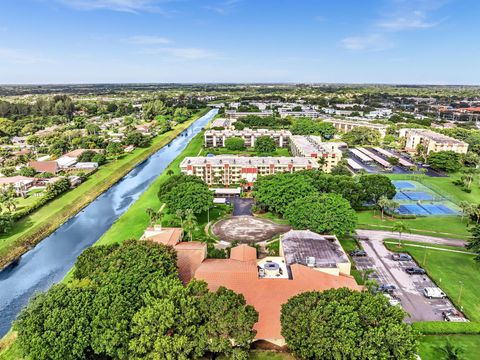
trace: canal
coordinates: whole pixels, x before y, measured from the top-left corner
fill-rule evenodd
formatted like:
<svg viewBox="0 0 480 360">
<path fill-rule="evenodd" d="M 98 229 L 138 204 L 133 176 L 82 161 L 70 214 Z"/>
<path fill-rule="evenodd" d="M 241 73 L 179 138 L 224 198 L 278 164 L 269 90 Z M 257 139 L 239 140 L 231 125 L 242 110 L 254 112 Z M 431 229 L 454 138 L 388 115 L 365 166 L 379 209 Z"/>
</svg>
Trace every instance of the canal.
<svg viewBox="0 0 480 360">
<path fill-rule="evenodd" d="M 216 114 L 219 110 L 213 109 L 197 120 L 171 142 L 139 165 L 75 216 L 66 222 L 53 233 L 42 241 L 34 248 L 23 255 L 17 265 L 0 272 L 0 339 L 8 332 L 14 319 L 35 293 L 47 290 L 54 284 L 61 281 L 74 264 L 76 259 L 82 251 L 94 244 L 129 207 L 185 148 L 192 138 L 200 132 Z"/>
</svg>

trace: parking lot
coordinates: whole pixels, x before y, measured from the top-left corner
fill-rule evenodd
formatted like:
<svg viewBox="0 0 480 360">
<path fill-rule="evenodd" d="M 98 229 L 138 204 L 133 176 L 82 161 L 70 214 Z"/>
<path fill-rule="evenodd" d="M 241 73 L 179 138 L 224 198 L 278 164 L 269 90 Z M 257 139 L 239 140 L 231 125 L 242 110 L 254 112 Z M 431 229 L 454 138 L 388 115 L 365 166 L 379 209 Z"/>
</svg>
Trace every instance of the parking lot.
<svg viewBox="0 0 480 360">
<path fill-rule="evenodd" d="M 393 295 L 399 299 L 404 310 L 409 313 L 408 322 L 415 321 L 443 321 L 442 312 L 455 308 L 448 299 L 427 299 L 423 294 L 424 287 L 437 287 L 427 275 L 409 275 L 404 270 L 409 267 L 417 267 L 417 265 L 413 260 L 407 261 L 396 261 L 392 259 L 392 254 L 384 245 L 381 241 L 375 240 L 362 240 L 361 245 L 368 255 L 365 257 L 354 257 L 354 261 L 358 270 L 375 269 L 371 277 L 381 285 L 392 284 L 397 288 L 393 291 Z"/>
</svg>

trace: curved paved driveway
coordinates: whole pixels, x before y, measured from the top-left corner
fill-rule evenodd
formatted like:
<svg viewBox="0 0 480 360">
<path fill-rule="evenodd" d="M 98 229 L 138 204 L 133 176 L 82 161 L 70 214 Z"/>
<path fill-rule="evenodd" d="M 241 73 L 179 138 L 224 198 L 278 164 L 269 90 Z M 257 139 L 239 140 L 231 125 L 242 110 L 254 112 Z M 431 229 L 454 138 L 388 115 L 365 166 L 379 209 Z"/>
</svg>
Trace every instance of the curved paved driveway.
<svg viewBox="0 0 480 360">
<path fill-rule="evenodd" d="M 444 245 L 461 247 L 465 247 L 466 241 L 457 239 L 434 237 L 432 236 L 413 234 L 403 233 L 401 239 L 404 240 L 412 241 L 431 244 Z M 365 230 L 359 229 L 355 232 L 361 236 L 366 236 L 373 240 L 377 240 L 381 241 L 387 238 L 391 238 L 398 239 L 399 237 L 398 232 L 394 232 L 379 230 Z"/>
</svg>

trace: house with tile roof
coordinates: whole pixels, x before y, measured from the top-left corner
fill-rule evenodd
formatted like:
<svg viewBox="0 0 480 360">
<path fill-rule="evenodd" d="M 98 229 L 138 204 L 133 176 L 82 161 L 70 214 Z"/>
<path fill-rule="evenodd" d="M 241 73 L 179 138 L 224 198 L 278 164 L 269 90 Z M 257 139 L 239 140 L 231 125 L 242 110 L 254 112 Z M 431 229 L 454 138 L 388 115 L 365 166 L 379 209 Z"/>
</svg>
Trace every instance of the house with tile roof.
<svg viewBox="0 0 480 360">
<path fill-rule="evenodd" d="M 282 236 L 280 256 L 273 256 L 257 259 L 256 249 L 245 244 L 232 248 L 228 259 L 206 259 L 206 244 L 199 242 L 181 242 L 181 230 L 165 229 L 159 227 L 147 229 L 142 239 L 173 246 L 177 252 L 177 264 L 182 281 L 186 283 L 193 278 L 205 281 L 212 292 L 223 286 L 243 295 L 247 303 L 255 307 L 259 314 L 259 319 L 255 326 L 256 334 L 255 341 L 266 341 L 278 346 L 284 346 L 285 342 L 281 334 L 280 314 L 282 305 L 292 297 L 306 291 L 321 291 L 333 288 L 341 288 L 345 287 L 356 290 L 363 290 L 350 275 L 350 262 L 335 236 L 322 236 L 309 231 L 291 231 Z"/>
</svg>

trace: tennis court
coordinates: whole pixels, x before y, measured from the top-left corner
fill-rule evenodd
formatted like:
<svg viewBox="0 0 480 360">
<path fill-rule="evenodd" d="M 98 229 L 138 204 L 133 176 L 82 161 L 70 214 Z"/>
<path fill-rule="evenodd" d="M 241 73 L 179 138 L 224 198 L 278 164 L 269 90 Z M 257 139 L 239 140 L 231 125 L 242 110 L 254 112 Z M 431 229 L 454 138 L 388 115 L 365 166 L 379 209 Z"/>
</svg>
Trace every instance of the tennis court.
<svg viewBox="0 0 480 360">
<path fill-rule="evenodd" d="M 397 213 L 405 215 L 428 216 L 436 216 L 457 215 L 460 213 L 456 205 L 433 190 L 418 182 L 414 181 L 408 181 L 398 180 L 392 182 L 398 191 L 393 199 L 401 205 L 396 211 Z"/>
<path fill-rule="evenodd" d="M 391 182 L 396 188 L 397 190 L 410 189 L 414 189 L 417 187 L 413 183 L 409 181 L 397 180 L 395 182 L 395 180 Z"/>
</svg>

